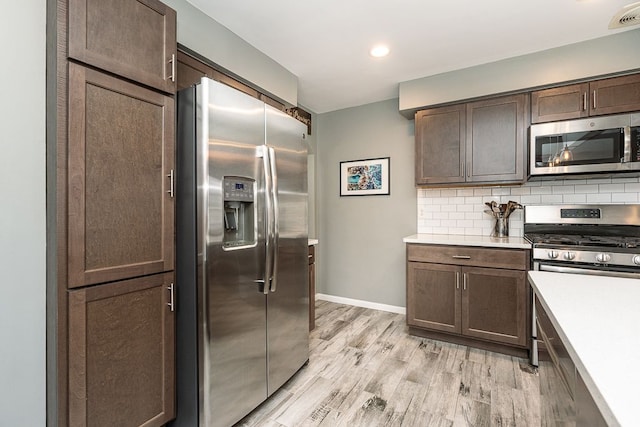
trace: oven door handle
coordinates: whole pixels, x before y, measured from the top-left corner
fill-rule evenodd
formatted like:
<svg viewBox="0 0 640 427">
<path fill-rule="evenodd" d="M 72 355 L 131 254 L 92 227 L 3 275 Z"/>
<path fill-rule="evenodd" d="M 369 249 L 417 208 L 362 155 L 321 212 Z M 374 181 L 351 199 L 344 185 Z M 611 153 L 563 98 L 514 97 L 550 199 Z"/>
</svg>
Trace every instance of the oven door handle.
<svg viewBox="0 0 640 427">
<path fill-rule="evenodd" d="M 538 267 L 539 271 L 543 271 L 565 273 L 569 273 L 602 276 L 613 277 L 632 278 L 636 279 L 640 278 L 640 273 L 623 272 L 615 271 L 608 271 L 588 269 L 577 268 L 569 267 L 565 267 L 550 265 L 540 264 Z"/>
</svg>

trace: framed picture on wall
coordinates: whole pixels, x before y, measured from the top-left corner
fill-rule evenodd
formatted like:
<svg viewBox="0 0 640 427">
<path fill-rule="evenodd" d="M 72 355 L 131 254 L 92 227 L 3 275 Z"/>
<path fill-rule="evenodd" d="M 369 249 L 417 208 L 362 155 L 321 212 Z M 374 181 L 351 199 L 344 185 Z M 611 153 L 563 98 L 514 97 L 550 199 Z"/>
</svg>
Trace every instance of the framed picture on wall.
<svg viewBox="0 0 640 427">
<path fill-rule="evenodd" d="M 340 162 L 340 196 L 390 195 L 390 157 L 368 159 L 346 161 Z"/>
</svg>

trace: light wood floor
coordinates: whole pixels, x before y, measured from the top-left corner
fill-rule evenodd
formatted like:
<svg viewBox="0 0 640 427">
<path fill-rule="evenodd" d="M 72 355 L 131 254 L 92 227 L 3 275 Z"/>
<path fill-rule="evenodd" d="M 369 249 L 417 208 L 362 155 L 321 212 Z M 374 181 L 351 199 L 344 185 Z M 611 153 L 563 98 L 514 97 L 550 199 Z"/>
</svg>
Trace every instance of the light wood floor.
<svg viewBox="0 0 640 427">
<path fill-rule="evenodd" d="M 547 398 L 554 386 L 546 376 L 542 386 L 537 372 L 530 367 L 527 360 L 453 344 L 407 335 L 404 315 L 319 301 L 316 305 L 316 328 L 311 334 L 309 363 L 267 401 L 238 423 L 236 427 L 359 426 L 541 426 L 570 425 L 566 420 L 571 408 L 561 408 L 551 399 Z"/>
</svg>

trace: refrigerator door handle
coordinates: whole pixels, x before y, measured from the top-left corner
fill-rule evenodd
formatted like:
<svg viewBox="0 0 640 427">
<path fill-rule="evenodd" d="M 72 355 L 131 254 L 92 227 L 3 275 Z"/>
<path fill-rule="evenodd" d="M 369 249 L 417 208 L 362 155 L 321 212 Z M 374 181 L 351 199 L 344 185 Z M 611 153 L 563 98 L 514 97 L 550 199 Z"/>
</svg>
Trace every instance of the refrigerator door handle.
<svg viewBox="0 0 640 427">
<path fill-rule="evenodd" d="M 270 157 L 270 153 L 267 145 L 262 145 L 262 153 L 264 176 L 265 216 L 265 260 L 264 283 L 263 293 L 268 295 L 270 288 L 270 280 L 272 276 L 273 256 L 273 221 L 272 181 Z"/>
<path fill-rule="evenodd" d="M 270 292 L 276 292 L 278 271 L 279 239 L 279 211 L 278 188 L 278 180 L 276 164 L 276 157 L 274 148 L 269 147 L 269 156 L 271 179 L 271 194 L 272 202 L 271 206 L 272 212 L 272 228 L 273 232 L 272 237 L 271 260 L 272 264 L 271 269 L 271 277 Z"/>
</svg>

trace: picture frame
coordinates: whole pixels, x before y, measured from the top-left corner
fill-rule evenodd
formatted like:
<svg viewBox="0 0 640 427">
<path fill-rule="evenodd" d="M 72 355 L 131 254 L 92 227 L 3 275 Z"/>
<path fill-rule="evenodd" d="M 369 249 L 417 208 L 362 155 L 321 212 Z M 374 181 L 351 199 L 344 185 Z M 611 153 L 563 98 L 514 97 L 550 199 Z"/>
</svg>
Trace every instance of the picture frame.
<svg viewBox="0 0 640 427">
<path fill-rule="evenodd" d="M 340 196 L 390 195 L 390 157 L 381 157 L 383 158 L 366 159 L 346 161 L 340 162 Z"/>
</svg>

